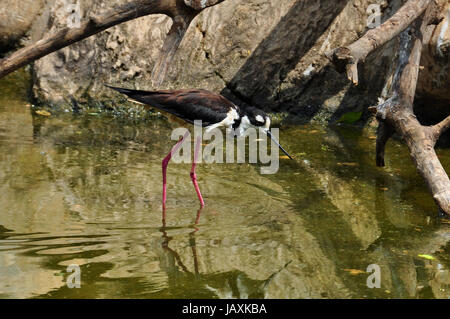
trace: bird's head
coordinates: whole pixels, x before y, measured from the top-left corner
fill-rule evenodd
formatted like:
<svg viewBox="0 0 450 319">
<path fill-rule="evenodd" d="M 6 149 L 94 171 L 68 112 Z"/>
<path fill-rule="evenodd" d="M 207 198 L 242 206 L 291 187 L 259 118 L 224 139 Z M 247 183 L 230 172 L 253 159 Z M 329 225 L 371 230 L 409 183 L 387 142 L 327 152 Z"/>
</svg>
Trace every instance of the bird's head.
<svg viewBox="0 0 450 319">
<path fill-rule="evenodd" d="M 266 113 L 256 108 L 251 107 L 251 108 L 246 109 L 246 114 L 251 125 L 258 128 L 263 128 L 267 132 L 270 128 L 271 123 L 270 118 Z"/>
<path fill-rule="evenodd" d="M 275 143 L 283 152 L 285 154 L 292 160 L 293 158 L 287 152 L 279 143 L 270 131 L 270 128 L 271 122 L 270 118 L 266 113 L 259 109 L 252 107 L 250 107 L 246 109 L 246 115 L 251 125 L 258 128 L 262 128 L 266 133 Z"/>
</svg>

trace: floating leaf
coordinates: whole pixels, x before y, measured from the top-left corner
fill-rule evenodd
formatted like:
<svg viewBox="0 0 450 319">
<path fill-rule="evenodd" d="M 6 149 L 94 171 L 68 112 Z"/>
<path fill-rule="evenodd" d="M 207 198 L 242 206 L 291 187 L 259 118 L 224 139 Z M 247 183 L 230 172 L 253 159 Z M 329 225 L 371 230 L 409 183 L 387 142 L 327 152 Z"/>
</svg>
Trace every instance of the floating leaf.
<svg viewBox="0 0 450 319">
<path fill-rule="evenodd" d="M 362 112 L 349 112 L 344 114 L 343 114 L 339 120 L 336 122 L 341 123 L 345 123 L 352 124 L 356 122 L 361 118 L 362 114 Z"/>
<path fill-rule="evenodd" d="M 38 110 L 34 112 L 37 114 L 43 116 L 51 116 L 51 113 L 45 110 Z"/>
<path fill-rule="evenodd" d="M 354 276 L 362 274 L 365 274 L 366 272 L 366 271 L 355 269 L 344 269 L 342 270 L 346 271 L 350 273 L 350 275 L 354 275 Z"/>
<path fill-rule="evenodd" d="M 284 155 L 285 156 L 281 156 L 278 158 L 283 159 L 291 159 L 289 157 Z"/>
<path fill-rule="evenodd" d="M 435 260 L 435 257 L 431 256 L 432 255 L 423 254 L 419 254 L 418 257 L 424 258 L 428 260 Z"/>
</svg>

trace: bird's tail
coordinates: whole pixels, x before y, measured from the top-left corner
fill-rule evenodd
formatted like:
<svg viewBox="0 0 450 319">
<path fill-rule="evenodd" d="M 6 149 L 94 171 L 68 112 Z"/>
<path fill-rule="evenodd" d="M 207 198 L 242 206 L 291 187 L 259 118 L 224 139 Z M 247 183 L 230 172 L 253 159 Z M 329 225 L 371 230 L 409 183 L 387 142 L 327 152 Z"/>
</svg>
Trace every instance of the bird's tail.
<svg viewBox="0 0 450 319">
<path fill-rule="evenodd" d="M 160 91 L 146 91 L 129 89 L 110 86 L 105 84 L 105 86 L 118 92 L 127 96 L 133 100 L 144 104 L 151 105 L 155 107 L 160 108 L 164 111 L 164 107 L 158 103 L 158 101 L 157 97 L 162 94 L 164 94 L 164 92 Z"/>
<path fill-rule="evenodd" d="M 172 107 L 169 102 L 170 102 L 171 96 L 170 91 L 145 91 L 114 87 L 109 85 L 105 85 L 105 86 L 127 96 L 131 99 L 138 102 L 158 109 L 177 116 L 182 117 L 177 109 Z"/>
<path fill-rule="evenodd" d="M 128 89 L 124 88 L 115 87 L 105 84 L 104 84 L 105 86 L 118 92 L 129 96 L 131 97 L 137 95 L 147 94 L 151 94 L 152 92 L 143 91 L 137 90 Z"/>
</svg>

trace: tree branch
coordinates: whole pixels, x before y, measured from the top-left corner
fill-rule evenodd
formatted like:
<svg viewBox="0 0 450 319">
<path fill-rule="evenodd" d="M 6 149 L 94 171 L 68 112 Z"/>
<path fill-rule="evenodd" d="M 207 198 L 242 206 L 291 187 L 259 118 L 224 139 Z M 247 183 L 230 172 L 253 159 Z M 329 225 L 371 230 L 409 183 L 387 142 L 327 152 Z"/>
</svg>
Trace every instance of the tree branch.
<svg viewBox="0 0 450 319">
<path fill-rule="evenodd" d="M 160 55 L 153 68 L 151 78 L 153 87 L 159 87 L 163 82 L 171 61 L 172 61 L 179 46 L 192 20 L 194 19 L 195 15 L 186 15 L 184 16 L 177 16 L 174 20 L 173 24 L 166 38 L 162 48 L 160 52 Z"/>
<path fill-rule="evenodd" d="M 118 24 L 144 16 L 151 14 L 165 14 L 171 17 L 174 21 L 174 26 L 169 34 L 163 47 L 163 52 L 159 58 L 155 68 L 154 75 L 158 80 L 154 83 L 161 84 L 165 76 L 167 69 L 190 23 L 197 14 L 207 7 L 220 3 L 224 0 L 188 0 L 135 0 L 112 10 L 101 16 L 91 16 L 83 21 L 82 20 L 80 28 L 64 28 L 59 31 L 15 52 L 8 57 L 0 60 L 0 78 L 28 64 L 49 54 L 107 29 Z"/>
<path fill-rule="evenodd" d="M 178 14 L 172 16 L 173 24 L 165 40 L 158 60 L 153 69 L 151 78 L 153 87 L 158 87 L 163 83 L 165 76 L 178 48 L 192 21 L 199 12 L 206 8 L 217 4 L 225 0 L 184 0 L 184 4 L 196 11 L 187 10 L 180 5 L 179 6 L 183 14 L 178 13 Z"/>
<path fill-rule="evenodd" d="M 434 136 L 436 141 L 437 141 L 442 134 L 448 129 L 450 128 L 450 116 L 447 117 L 447 118 L 432 127 L 433 133 Z"/>
<path fill-rule="evenodd" d="M 358 85 L 358 63 L 363 62 L 370 53 L 395 37 L 404 30 L 416 19 L 423 13 L 432 0 L 410 0 L 405 4 L 389 19 L 380 26 L 374 29 L 369 30 L 364 36 L 350 45 L 345 47 L 340 47 L 325 54 L 335 66 L 339 72 L 346 72 L 348 78 L 354 85 Z"/>
<path fill-rule="evenodd" d="M 440 210 L 450 215 L 450 180 L 436 154 L 434 148 L 436 140 L 435 134 L 441 133 L 450 126 L 450 117 L 433 127 L 421 126 L 413 112 L 413 105 L 418 77 L 421 55 L 423 47 L 423 35 L 429 22 L 432 18 L 433 6 L 431 4 L 426 13 L 401 34 L 400 39 L 398 57 L 398 64 L 392 80 L 389 93 L 390 99 L 377 107 L 377 118 L 380 124 L 377 148 L 377 165 L 379 160 L 378 156 L 384 155 L 383 143 L 385 139 L 385 133 L 386 126 L 391 126 L 402 138 L 409 148 L 411 157 L 419 172 L 426 182 L 431 193 Z"/>
</svg>

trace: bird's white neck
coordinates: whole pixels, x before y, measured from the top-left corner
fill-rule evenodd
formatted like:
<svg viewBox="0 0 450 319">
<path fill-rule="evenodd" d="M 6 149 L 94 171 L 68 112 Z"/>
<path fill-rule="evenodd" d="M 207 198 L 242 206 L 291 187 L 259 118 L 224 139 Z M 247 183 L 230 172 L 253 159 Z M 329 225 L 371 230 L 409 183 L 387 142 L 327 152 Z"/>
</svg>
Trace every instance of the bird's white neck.
<svg viewBox="0 0 450 319">
<path fill-rule="evenodd" d="M 252 126 L 248 117 L 248 116 L 244 115 L 241 119 L 240 125 L 238 127 L 235 132 L 237 137 L 243 136 L 244 135 L 248 128 L 252 127 Z"/>
</svg>

